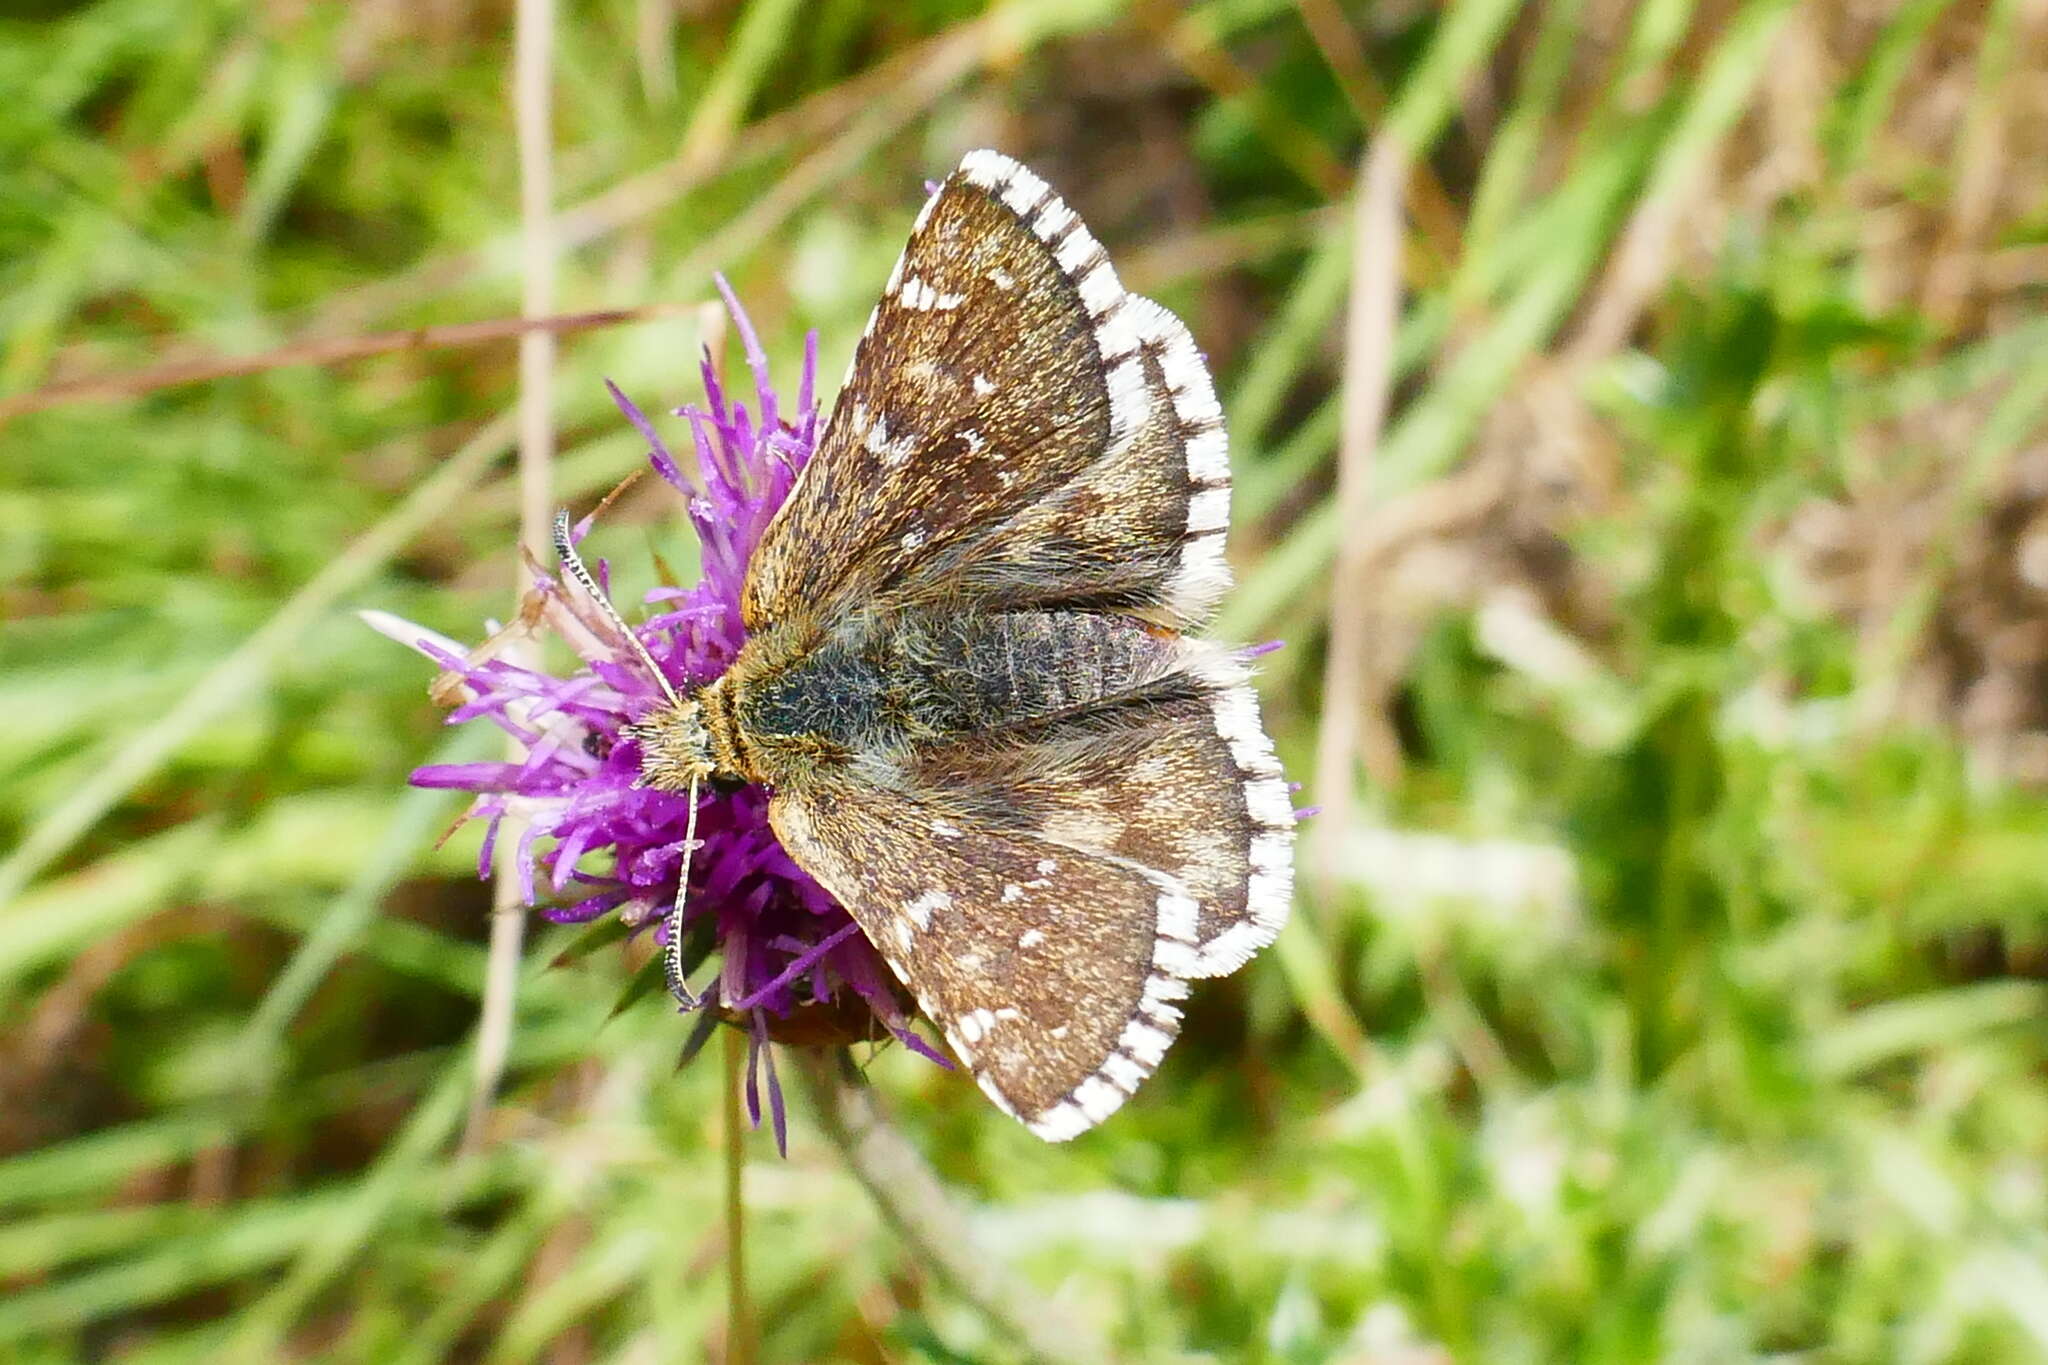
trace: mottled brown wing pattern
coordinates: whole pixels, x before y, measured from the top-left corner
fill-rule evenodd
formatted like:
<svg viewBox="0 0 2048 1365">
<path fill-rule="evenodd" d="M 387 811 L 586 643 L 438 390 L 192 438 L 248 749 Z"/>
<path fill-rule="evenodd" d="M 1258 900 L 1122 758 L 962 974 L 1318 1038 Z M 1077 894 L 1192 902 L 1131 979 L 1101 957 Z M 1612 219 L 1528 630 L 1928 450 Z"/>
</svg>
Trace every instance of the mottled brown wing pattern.
<svg viewBox="0 0 2048 1365">
<path fill-rule="evenodd" d="M 1221 976 L 1233 971 L 1276 937 L 1287 919 L 1292 893 L 1292 849 L 1296 820 L 1286 779 L 1260 723 L 1257 699 L 1237 658 L 1207 642 L 1180 640 L 1193 694 L 1123 703 L 916 756 L 910 764 L 919 787 L 942 792 L 972 818 L 999 830 L 1153 869 L 1174 879 L 1197 904 L 1192 943 L 1160 946 L 1160 965 L 1182 978 Z"/>
<path fill-rule="evenodd" d="M 1160 305 L 1125 292 L 1100 245 L 1044 181 L 1004 156 L 975 151 L 927 202 L 855 354 L 818 449 L 751 559 L 742 611 L 757 640 L 797 640 L 810 652 L 741 679 L 739 718 L 809 736 L 808 714 L 832 714 L 838 758 L 778 776 L 770 817 L 789 854 L 842 902 L 995 1103 L 1049 1140 L 1069 1139 L 1107 1117 L 1154 1071 L 1177 1032 L 1188 979 L 1230 972 L 1277 935 L 1289 909 L 1294 811 L 1240 656 L 1163 628 L 1202 621 L 1228 586 L 1229 465 L 1222 416 L 1206 366 L 1186 328 Z M 949 633 L 937 627 L 955 612 L 989 626 Z"/>
<path fill-rule="evenodd" d="M 742 608 L 755 629 L 800 610 L 827 614 L 836 601 L 986 600 L 992 608 L 1063 605 L 1156 609 L 1180 623 L 1202 619 L 1229 584 L 1222 543 L 1228 519 L 1229 466 L 1221 412 L 1205 365 L 1186 328 L 1163 307 L 1125 292 L 1099 243 L 1045 182 L 1006 156 L 972 152 L 926 204 L 858 347 L 820 445 L 752 559 Z"/>
<path fill-rule="evenodd" d="M 1162 947 L 1191 951 L 1197 907 L 1175 880 L 1148 868 L 986 826 L 950 805 L 944 792 L 887 790 L 847 781 L 780 790 L 770 808 L 778 839 L 849 911 L 993 1102 L 1047 1141 L 1073 1138 L 1114 1112 L 1156 1068 L 1178 1030 L 1186 982 L 1161 961 Z"/>
<path fill-rule="evenodd" d="M 1225 553 L 1231 491 L 1219 409 L 1200 353 L 1179 320 L 1150 300 L 1128 295 L 1125 308 L 1142 322 L 1141 368 L 1147 413 L 1131 440 L 1106 452 L 1067 483 L 980 535 L 969 537 L 931 561 L 927 581 L 938 594 L 957 592 L 1007 605 L 1071 604 L 1151 610 L 1173 624 L 1187 626 L 1205 621 L 1232 581 Z"/>
</svg>

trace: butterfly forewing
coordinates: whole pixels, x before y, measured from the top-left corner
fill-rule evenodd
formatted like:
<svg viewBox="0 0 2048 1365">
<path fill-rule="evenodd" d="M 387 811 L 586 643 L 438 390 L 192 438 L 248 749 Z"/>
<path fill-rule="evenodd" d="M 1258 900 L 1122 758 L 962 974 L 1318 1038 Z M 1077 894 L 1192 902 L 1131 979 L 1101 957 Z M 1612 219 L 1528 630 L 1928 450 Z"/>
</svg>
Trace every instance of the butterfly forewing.
<svg viewBox="0 0 2048 1365">
<path fill-rule="evenodd" d="M 1228 462 L 1221 415 L 1205 366 L 1186 329 L 1165 308 L 1125 292 L 1099 243 L 1042 180 L 1004 156 L 977 151 L 929 199 L 864 334 L 815 455 L 765 536 L 750 565 L 743 610 L 755 629 L 799 610 L 827 614 L 835 603 L 983 598 L 993 605 L 1156 608 L 1177 621 L 1199 620 L 1229 583 L 1222 552 L 1228 505 Z"/>
<path fill-rule="evenodd" d="M 931 582 L 946 592 L 964 591 L 1005 603 L 1145 610 L 1179 626 L 1203 621 L 1231 582 L 1224 549 L 1229 513 L 1229 483 L 1220 412 L 1199 353 L 1179 320 L 1152 301 L 1128 295 L 1126 313 L 1138 322 L 1145 415 L 1131 439 L 1106 451 L 1065 484 L 978 537 L 966 539 L 932 562 Z"/>
</svg>

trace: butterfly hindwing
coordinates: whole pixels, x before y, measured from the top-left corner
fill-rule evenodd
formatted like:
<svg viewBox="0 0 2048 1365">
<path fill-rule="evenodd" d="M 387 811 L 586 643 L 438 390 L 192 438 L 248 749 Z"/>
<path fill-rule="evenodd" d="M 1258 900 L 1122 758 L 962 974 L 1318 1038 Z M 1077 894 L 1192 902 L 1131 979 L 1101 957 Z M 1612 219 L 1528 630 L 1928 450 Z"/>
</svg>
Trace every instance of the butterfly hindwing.
<svg viewBox="0 0 2048 1365">
<path fill-rule="evenodd" d="M 1185 327 L 1163 307 L 1125 292 L 1099 243 L 1043 180 L 999 153 L 974 152 L 928 201 L 864 334 L 819 446 L 752 558 L 743 604 L 750 628 L 850 599 L 866 602 L 982 598 L 999 607 L 1062 605 L 1156 609 L 1177 622 L 1199 620 L 1229 583 L 1221 547 L 1228 516 L 1228 460 L 1221 413 L 1204 363 Z"/>
<path fill-rule="evenodd" d="M 846 781 L 782 790 L 770 811 L 778 839 L 849 911 L 994 1102 L 1048 1141 L 1069 1139 L 1110 1115 L 1153 1072 L 1177 1032 L 1186 983 L 1161 960 L 1192 949 L 1196 908 L 1182 887 L 1154 870 L 989 827 L 951 806 L 942 792 L 895 790 Z"/>
<path fill-rule="evenodd" d="M 1164 963 L 1182 977 L 1226 975 L 1275 938 L 1287 919 L 1292 889 L 1292 847 L 1296 821 L 1287 784 L 1260 723 L 1256 698 L 1237 659 L 1201 642 L 1181 640 L 1187 687 L 1109 703 L 1103 707 L 917 756 L 912 770 L 919 785 L 938 791 L 993 828 L 1151 868 L 1176 880 L 1197 904 L 1195 932 L 1189 948 L 1167 947 Z"/>
</svg>

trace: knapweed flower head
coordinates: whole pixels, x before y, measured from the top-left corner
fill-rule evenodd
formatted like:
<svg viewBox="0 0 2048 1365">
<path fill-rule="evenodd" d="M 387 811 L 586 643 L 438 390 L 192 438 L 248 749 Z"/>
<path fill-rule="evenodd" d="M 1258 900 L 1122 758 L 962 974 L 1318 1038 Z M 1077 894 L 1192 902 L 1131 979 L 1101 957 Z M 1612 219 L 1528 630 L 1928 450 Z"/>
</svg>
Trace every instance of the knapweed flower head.
<svg viewBox="0 0 2048 1365">
<path fill-rule="evenodd" d="M 452 705 L 449 723 L 486 720 L 520 741 L 525 753 L 516 761 L 428 765 L 412 772 L 413 785 L 476 792 L 467 816 L 488 822 L 478 869 L 488 877 L 500 835 L 517 829 L 516 869 L 525 903 L 555 922 L 583 923 L 611 914 L 664 940 L 682 866 L 689 804 L 684 796 L 639 785 L 640 745 L 621 732 L 666 701 L 666 691 L 597 605 L 560 573 L 538 565 L 518 618 L 473 649 L 383 613 L 365 613 L 373 627 L 426 655 L 444 670 L 433 694 Z M 783 1116 L 767 1042 L 839 1041 L 888 1033 L 941 1061 L 909 1028 L 908 1011 L 890 972 L 841 905 L 790 858 L 769 827 L 767 792 L 752 786 L 709 787 L 701 793 L 683 930 L 719 962 L 697 1005 L 747 1028 L 765 1070 L 779 1139 Z M 613 399 L 648 442 L 653 469 L 678 492 L 702 546 L 702 577 L 694 587 L 661 586 L 646 594 L 650 615 L 632 630 L 671 688 L 681 693 L 719 678 L 747 640 L 739 603 L 749 557 L 813 451 L 820 421 L 815 398 L 816 336 L 808 338 L 795 404 L 786 406 L 769 382 L 767 360 L 750 320 L 720 280 L 756 390 L 754 408 L 725 394 L 708 353 L 701 364 L 706 402 L 675 410 L 689 423 L 696 477 L 688 476 L 645 415 L 614 387 Z M 544 671 L 515 645 L 551 632 L 572 647 L 581 665 L 565 675 Z M 756 1123 L 761 1111 L 752 1065 L 747 1088 Z M 596 576 L 609 589 L 608 567 L 600 560 Z"/>
</svg>

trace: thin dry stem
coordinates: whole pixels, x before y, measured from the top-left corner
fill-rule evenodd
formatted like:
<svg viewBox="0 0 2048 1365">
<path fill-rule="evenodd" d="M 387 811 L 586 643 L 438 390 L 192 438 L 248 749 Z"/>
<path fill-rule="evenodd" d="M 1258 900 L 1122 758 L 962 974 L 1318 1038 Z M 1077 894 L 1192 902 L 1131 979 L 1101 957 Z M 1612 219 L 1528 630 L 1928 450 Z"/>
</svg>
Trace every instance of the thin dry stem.
<svg viewBox="0 0 2048 1365">
<path fill-rule="evenodd" d="M 1994 216 L 2004 178 L 2010 173 L 2008 122 L 2025 108 L 2024 102 L 2007 98 L 2006 88 L 2014 67 L 2014 41 L 2019 6 L 1995 5 L 1984 26 L 1969 104 L 1955 137 L 1949 211 L 1942 224 L 1931 266 L 1923 278 L 1921 308 L 1943 328 L 1957 328 L 1973 293 L 1979 287 L 1985 233 Z"/>
<path fill-rule="evenodd" d="M 1222 101 L 1237 100 L 1278 160 L 1312 188 L 1332 199 L 1342 195 L 1347 178 L 1343 163 L 1318 137 L 1276 104 L 1258 80 L 1243 68 L 1220 42 L 1206 14 L 1183 13 L 1181 7 L 1158 0 L 1142 0 L 1132 11 L 1138 22 L 1152 33 L 1181 67 Z"/>
<path fill-rule="evenodd" d="M 744 1193 L 743 1186 L 744 1150 L 748 1129 L 742 1120 L 740 1094 L 746 1062 L 747 1040 L 739 1027 L 721 1028 L 723 1034 L 722 1117 L 722 1139 L 724 1147 L 724 1214 L 726 1226 L 727 1312 L 726 1365 L 750 1365 L 759 1356 L 746 1289 Z"/>
<path fill-rule="evenodd" d="M 1368 125 L 1377 121 L 1386 107 L 1385 93 L 1371 69 L 1364 46 L 1351 23 L 1334 0 L 1296 0 L 1296 10 L 1360 123 Z"/>
<path fill-rule="evenodd" d="M 0 398 L 0 420 L 73 403 L 139 396 L 162 389 L 256 374 L 282 368 L 333 364 L 389 353 L 480 346 L 539 332 L 556 335 L 671 316 L 688 311 L 693 304 L 657 303 L 640 307 L 511 319 L 504 318 L 339 337 L 299 340 L 253 355 L 196 357 L 133 370 L 60 381 L 26 393 Z"/>
<path fill-rule="evenodd" d="M 1323 695 L 1328 699 L 1319 737 L 1317 772 L 1323 815 L 1317 826 L 1327 865 L 1345 840 L 1354 804 L 1354 764 L 1361 760 L 1374 781 L 1391 786 L 1400 776 L 1400 752 L 1389 721 L 1371 702 L 1365 683 L 1368 667 L 1367 613 L 1362 609 L 1369 545 L 1362 531 L 1370 519 L 1373 463 L 1387 408 L 1399 301 L 1403 187 L 1409 174 L 1410 152 L 1396 135 L 1384 131 L 1372 144 L 1361 167 L 1354 230 L 1352 286 L 1347 331 L 1337 498 L 1340 524 L 1353 530 L 1340 541 L 1331 595 L 1329 654 Z M 1323 867 L 1325 881 L 1334 880 L 1334 867 Z"/>
<path fill-rule="evenodd" d="M 920 1260 L 945 1285 L 979 1310 L 1006 1340 L 1040 1362 L 1103 1365 L 1115 1358 L 1091 1329 L 1028 1290 L 1024 1281 L 989 1247 L 977 1242 L 969 1221 L 921 1155 L 880 1111 L 870 1090 L 843 1077 L 840 1067 L 843 1053 L 794 1048 L 800 1076 L 824 1136 L 837 1149 L 884 1218 Z"/>
<path fill-rule="evenodd" d="M 744 127 L 744 135 L 729 139 L 730 155 L 722 161 L 705 158 L 703 141 L 688 139 L 668 162 L 631 176 L 560 212 L 555 220 L 557 250 L 575 250 L 664 211 L 717 174 L 816 144 L 829 132 L 846 127 L 860 112 L 885 106 L 894 116 L 889 131 L 907 124 L 992 58 L 989 37 L 1005 13 L 999 10 L 958 25 L 794 105 Z M 452 289 L 484 270 L 501 245 L 495 243 L 428 259 L 393 277 L 357 287 L 326 301 L 319 331 L 348 326 L 415 304 L 422 296 Z M 677 278 L 697 278 L 722 262 L 706 245 L 670 273 Z M 742 217 L 748 231 L 766 237 L 781 219 L 764 222 L 756 204 Z M 781 205 L 784 216 L 802 204 L 800 200 Z"/>
<path fill-rule="evenodd" d="M 1363 128 L 1377 125 L 1387 106 L 1386 93 L 1371 69 L 1361 37 L 1335 0 L 1296 0 L 1297 12 Z M 1417 239 L 1427 257 L 1428 277 L 1433 280 L 1447 276 L 1449 263 L 1456 260 L 1462 235 L 1461 214 L 1433 171 L 1425 163 L 1413 165 L 1404 192 Z"/>
<path fill-rule="evenodd" d="M 524 292 L 522 314 L 529 319 L 547 316 L 554 306 L 556 257 L 552 225 L 551 74 L 555 15 L 553 0 L 519 0 L 516 20 L 514 93 L 521 178 Z M 484 990 L 474 1061 L 474 1080 L 463 1144 L 473 1148 L 482 1141 L 487 1115 L 508 1058 L 526 916 L 517 868 L 523 823 L 509 814 L 503 822 L 494 870 L 493 905 Z M 521 494 L 521 543 L 513 564 L 515 600 L 525 595 L 528 557 L 547 554 L 552 508 L 554 334 L 535 328 L 520 335 L 519 467 Z M 535 664 L 531 643 L 520 639 L 507 646 L 516 663 Z M 508 741 L 508 758 L 517 763 L 525 754 L 517 738 Z"/>
</svg>

